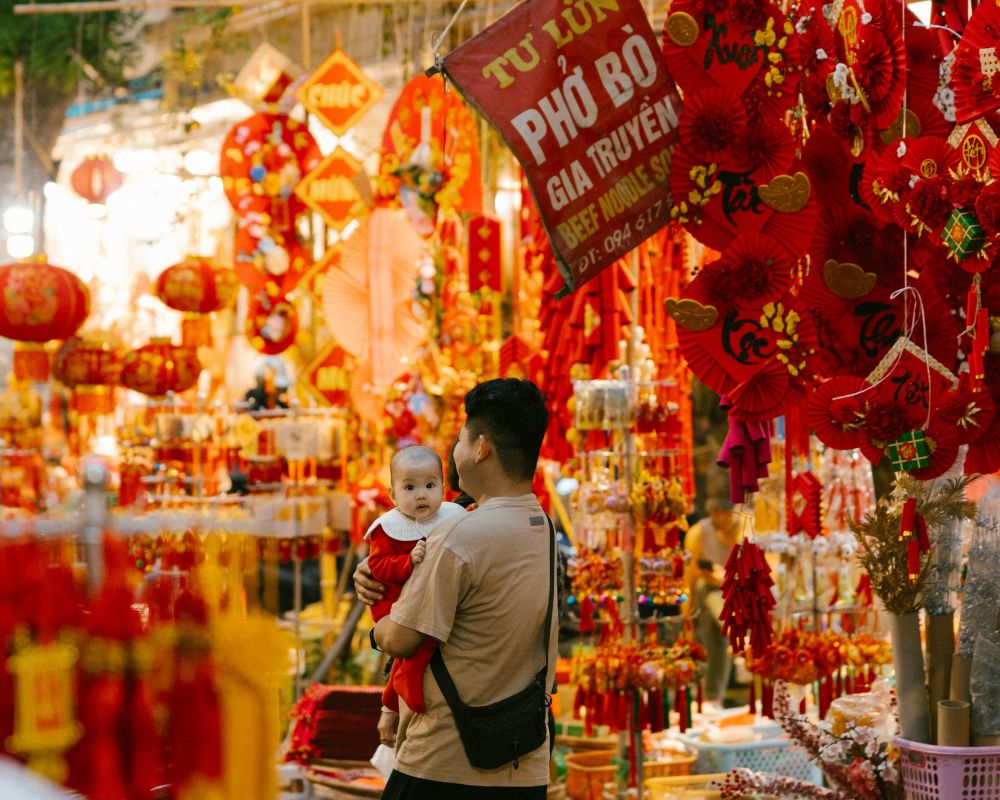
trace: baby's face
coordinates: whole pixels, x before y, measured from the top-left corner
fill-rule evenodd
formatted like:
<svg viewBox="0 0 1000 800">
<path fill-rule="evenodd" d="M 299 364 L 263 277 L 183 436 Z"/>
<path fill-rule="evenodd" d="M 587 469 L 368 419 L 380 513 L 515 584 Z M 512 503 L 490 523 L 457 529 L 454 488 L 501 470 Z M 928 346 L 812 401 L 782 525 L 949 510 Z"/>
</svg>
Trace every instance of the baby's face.
<svg viewBox="0 0 1000 800">
<path fill-rule="evenodd" d="M 392 498 L 401 512 L 419 522 L 429 520 L 439 509 L 443 499 L 443 482 L 440 469 L 433 463 L 417 464 L 404 465 L 398 468 L 392 484 Z"/>
</svg>

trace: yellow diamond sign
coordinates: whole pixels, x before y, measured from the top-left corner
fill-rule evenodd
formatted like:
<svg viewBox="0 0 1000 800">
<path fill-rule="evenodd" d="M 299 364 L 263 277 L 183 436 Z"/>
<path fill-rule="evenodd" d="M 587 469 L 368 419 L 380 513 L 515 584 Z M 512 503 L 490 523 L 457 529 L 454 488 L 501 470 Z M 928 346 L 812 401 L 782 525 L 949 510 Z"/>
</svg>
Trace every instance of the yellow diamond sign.
<svg viewBox="0 0 1000 800">
<path fill-rule="evenodd" d="M 357 64 L 338 48 L 330 55 L 296 91 L 296 96 L 306 109 L 320 118 L 337 136 L 341 136 L 382 98 L 383 90 L 364 73 Z"/>
<path fill-rule="evenodd" d="M 365 208 L 364 203 L 354 183 L 354 177 L 361 168 L 361 164 L 345 150 L 339 146 L 327 156 L 307 175 L 294 188 L 295 194 L 305 203 L 320 214 L 331 227 L 341 232 L 351 220 L 364 214 Z"/>
</svg>

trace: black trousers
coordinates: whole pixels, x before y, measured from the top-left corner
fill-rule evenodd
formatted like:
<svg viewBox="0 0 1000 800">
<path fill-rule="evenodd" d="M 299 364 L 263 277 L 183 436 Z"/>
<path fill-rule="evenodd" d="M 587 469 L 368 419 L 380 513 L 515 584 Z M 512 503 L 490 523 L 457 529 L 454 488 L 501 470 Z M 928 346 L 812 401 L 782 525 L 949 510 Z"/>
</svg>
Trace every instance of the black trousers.
<svg viewBox="0 0 1000 800">
<path fill-rule="evenodd" d="M 381 798 L 385 800 L 545 800 L 547 793 L 547 786 L 527 787 L 485 787 L 446 783 L 416 778 L 394 770 L 391 774 Z"/>
</svg>

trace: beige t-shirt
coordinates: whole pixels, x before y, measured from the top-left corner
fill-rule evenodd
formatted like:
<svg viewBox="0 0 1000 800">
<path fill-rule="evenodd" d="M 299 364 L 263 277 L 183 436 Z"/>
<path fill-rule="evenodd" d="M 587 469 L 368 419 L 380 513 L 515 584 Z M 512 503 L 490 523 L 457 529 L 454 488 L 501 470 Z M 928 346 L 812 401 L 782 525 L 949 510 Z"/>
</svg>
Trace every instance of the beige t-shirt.
<svg viewBox="0 0 1000 800">
<path fill-rule="evenodd" d="M 464 703 L 476 706 L 487 705 L 514 694 L 527 687 L 544 662 L 542 631 L 548 599 L 551 530 L 534 494 L 491 499 L 471 513 L 445 521 L 428 539 L 425 559 L 417 565 L 390 613 L 392 621 L 437 639 L 449 671 Z M 396 751 L 396 768 L 409 776 L 443 782 L 479 786 L 542 786 L 548 783 L 549 743 L 520 759 L 518 770 L 511 764 L 495 770 L 481 770 L 469 765 L 449 708 L 429 666 L 422 681 L 427 713 L 417 715 L 402 704 Z M 547 684 L 551 687 L 557 659 L 558 612 L 553 598 Z"/>
</svg>

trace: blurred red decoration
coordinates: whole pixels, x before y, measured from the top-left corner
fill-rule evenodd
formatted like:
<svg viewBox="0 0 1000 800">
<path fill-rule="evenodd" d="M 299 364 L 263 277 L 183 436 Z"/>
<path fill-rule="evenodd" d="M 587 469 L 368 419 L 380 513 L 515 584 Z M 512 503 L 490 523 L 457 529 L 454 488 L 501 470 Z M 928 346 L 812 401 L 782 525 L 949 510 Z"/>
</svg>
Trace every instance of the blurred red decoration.
<svg viewBox="0 0 1000 800">
<path fill-rule="evenodd" d="M 90 203 L 103 204 L 109 195 L 122 186 L 124 180 L 122 175 L 114 166 L 110 158 L 103 154 L 86 157 L 82 163 L 75 169 L 70 178 L 71 185 L 74 191 Z"/>
<path fill-rule="evenodd" d="M 152 338 L 149 343 L 133 351 L 129 351 L 124 357 L 121 378 L 122 384 L 135 391 L 151 396 L 162 396 L 170 392 L 182 392 L 196 385 L 201 369 L 195 348 L 175 346 L 168 338 Z"/>
<path fill-rule="evenodd" d="M 112 413 L 114 406 L 114 388 L 120 379 L 123 366 L 124 348 L 114 336 L 100 331 L 91 331 L 84 334 L 67 339 L 56 354 L 53 369 L 53 376 L 63 384 L 73 389 L 73 401 L 75 410 L 81 414 L 99 414 Z"/>
<path fill-rule="evenodd" d="M 264 292 L 251 300 L 246 319 L 245 333 L 249 342 L 254 349 L 267 355 L 275 355 L 285 351 L 294 343 L 298 330 L 298 315 L 292 303 L 283 296 L 272 298 Z"/>
<path fill-rule="evenodd" d="M 210 258 L 191 256 L 167 268 L 157 279 L 155 290 L 157 297 L 169 307 L 185 313 L 181 328 L 183 346 L 195 348 L 212 345 L 211 322 L 207 314 L 234 305 L 239 287 L 235 271 L 217 266 Z"/>
<path fill-rule="evenodd" d="M 29 345 L 21 344 L 14 349 L 14 375 L 20 380 L 44 381 L 48 378 L 49 360 L 48 354 L 40 344 L 53 339 L 63 339 L 73 335 L 89 314 L 90 306 L 89 292 L 81 280 L 65 269 L 49 264 L 42 255 L 32 260 L 8 264 L 0 266 L 0 335 Z"/>
<path fill-rule="evenodd" d="M 155 289 L 157 297 L 169 307 L 182 312 L 205 314 L 217 311 L 234 305 L 238 290 L 238 281 L 233 270 L 219 267 L 209 258 L 191 256 L 165 269 L 157 279 Z"/>
</svg>

